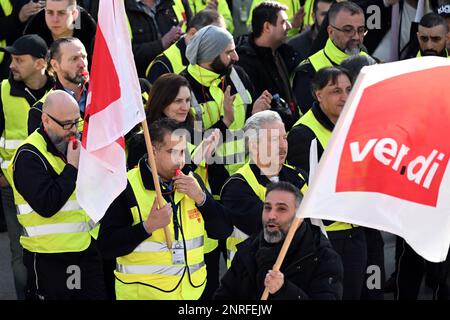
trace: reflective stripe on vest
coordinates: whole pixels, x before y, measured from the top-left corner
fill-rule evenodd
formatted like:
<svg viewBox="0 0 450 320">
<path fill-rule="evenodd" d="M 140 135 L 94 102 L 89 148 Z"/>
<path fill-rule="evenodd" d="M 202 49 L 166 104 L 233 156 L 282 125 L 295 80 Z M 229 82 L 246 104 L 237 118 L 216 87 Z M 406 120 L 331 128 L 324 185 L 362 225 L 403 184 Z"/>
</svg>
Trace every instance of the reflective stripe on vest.
<svg viewBox="0 0 450 320">
<path fill-rule="evenodd" d="M 90 219 L 80 207 L 76 199 L 76 194 L 75 190 L 64 205 L 57 213 L 52 216 L 47 218 L 40 215 L 28 204 L 15 187 L 12 178 L 12 185 L 15 203 L 18 209 L 18 220 L 24 229 L 20 241 L 23 247 L 32 252 L 49 253 L 74 252 L 79 252 L 85 250 L 91 243 L 90 227 L 89 223 Z M 45 159 L 59 176 L 67 164 L 60 158 L 53 155 L 47 151 L 47 144 L 43 136 L 38 131 L 34 131 L 22 144 L 29 144 L 35 147 L 39 151 L 30 150 L 25 147 L 14 155 L 14 160 L 22 152 L 31 152 L 40 158 L 44 165 L 47 166 Z M 8 168 L 8 173 L 13 177 L 14 164 L 13 160 Z"/>
<path fill-rule="evenodd" d="M 79 204 L 76 200 L 70 200 L 66 202 L 66 204 L 59 210 L 62 211 L 69 211 L 82 209 Z M 17 204 L 18 214 L 29 214 L 33 212 L 35 212 L 34 211 L 29 204 L 19 204 L 18 206 Z"/>
<path fill-rule="evenodd" d="M 163 229 L 156 230 L 130 253 L 117 259 L 117 267 L 115 271 L 116 280 L 116 293 L 117 299 L 140 299 L 143 295 L 150 299 L 163 299 L 183 296 L 187 299 L 198 299 L 203 291 L 206 280 L 206 269 L 204 265 L 203 248 L 204 242 L 203 237 L 205 232 L 203 220 L 200 213 L 196 207 L 194 201 L 185 195 L 175 191 L 173 198 L 177 208 L 177 218 L 182 228 L 178 234 L 178 241 L 185 244 L 184 255 L 184 264 L 173 264 L 172 255 L 167 246 Z M 156 197 L 156 191 L 145 189 L 142 182 L 140 167 L 128 171 L 128 179 L 137 202 L 138 206 L 131 209 L 134 226 L 147 219 L 152 205 Z M 174 239 L 174 225 L 172 220 L 168 226 L 171 238 Z M 187 270 L 190 275 L 185 275 Z"/>
<path fill-rule="evenodd" d="M 252 188 L 253 192 L 257 195 L 259 199 L 263 202 L 265 201 L 266 187 L 260 184 L 259 183 L 251 168 L 249 163 L 247 163 L 238 170 L 236 173 L 243 177 L 234 177 L 244 181 Z M 227 252 L 227 267 L 229 268 L 232 260 L 237 250 L 236 246 L 240 243 L 248 238 L 248 235 L 234 226 L 232 234 L 228 237 L 226 242 Z M 301 194 L 305 194 L 307 187 L 306 182 L 300 190 Z M 300 178 L 305 181 L 305 179 L 299 172 L 298 174 Z M 293 168 L 294 167 L 284 164 L 285 167 Z"/>
<path fill-rule="evenodd" d="M 323 126 L 317 119 L 314 115 L 311 109 L 297 121 L 294 127 L 300 124 L 302 124 L 312 130 L 324 150 L 327 146 L 331 138 L 332 132 Z M 340 231 L 347 230 L 353 228 L 358 226 L 349 223 L 341 222 L 336 221 L 329 225 L 324 227 L 326 231 Z"/>
<path fill-rule="evenodd" d="M 4 79 L 1 84 L 1 99 L 3 107 L 4 119 L 4 129 L 0 138 L 0 158 L 2 159 L 1 168 L 9 183 L 11 179 L 6 169 L 15 151 L 28 136 L 28 115 L 30 108 L 28 101 L 22 97 L 13 96 L 10 94 L 11 90 L 11 85 L 8 79 Z"/>
<path fill-rule="evenodd" d="M 309 62 L 311 63 L 314 68 L 316 72 L 321 69 L 326 67 L 330 67 L 334 65 L 339 65 L 346 59 L 350 56 L 336 47 L 334 43 L 329 39 L 328 39 L 324 48 L 308 58 Z M 364 51 L 360 51 L 359 55 L 362 56 L 368 56 Z"/>
<path fill-rule="evenodd" d="M 10 16 L 13 10 L 12 4 L 11 4 L 10 0 L 0 0 L 0 6 L 3 12 L 5 17 L 6 17 Z M 3 48 L 7 46 L 6 40 L 2 39 L 0 39 L 0 48 Z M 4 58 L 5 52 L 1 51 L 0 52 L 0 63 L 2 63 Z"/>
<path fill-rule="evenodd" d="M 46 235 L 51 234 L 75 233 L 83 232 L 87 232 L 90 230 L 88 224 L 84 222 L 78 223 L 68 223 L 52 224 L 37 226 L 28 227 L 24 228 L 24 235 L 28 237 L 33 237 Z"/>
<path fill-rule="evenodd" d="M 245 159 L 245 148 L 242 129 L 245 123 L 247 105 L 252 103 L 251 97 L 234 68 L 233 68 L 230 74 L 230 78 L 237 92 L 233 105 L 235 119 L 228 129 L 231 133 L 235 133 L 236 137 L 231 141 L 225 142 L 217 148 L 216 155 L 224 160 L 225 167 L 230 175 L 234 174 L 243 164 Z M 187 71 L 198 82 L 202 85 L 209 88 L 210 95 L 215 100 L 200 104 L 194 94 L 191 90 L 191 111 L 196 121 L 202 121 L 203 130 L 208 129 L 224 115 L 223 102 L 224 93 L 220 87 L 223 80 L 219 75 L 213 72 L 196 65 L 189 65 Z"/>
<path fill-rule="evenodd" d="M 187 266 L 182 266 L 175 265 L 169 266 L 160 265 L 162 266 L 156 265 L 131 265 L 133 266 L 127 265 L 117 264 L 116 271 L 122 273 L 126 274 L 143 275 L 151 275 L 149 274 L 158 275 L 164 275 L 182 277 L 187 267 L 191 273 L 193 273 L 199 270 L 206 265 L 202 262 L 195 265 Z"/>
</svg>

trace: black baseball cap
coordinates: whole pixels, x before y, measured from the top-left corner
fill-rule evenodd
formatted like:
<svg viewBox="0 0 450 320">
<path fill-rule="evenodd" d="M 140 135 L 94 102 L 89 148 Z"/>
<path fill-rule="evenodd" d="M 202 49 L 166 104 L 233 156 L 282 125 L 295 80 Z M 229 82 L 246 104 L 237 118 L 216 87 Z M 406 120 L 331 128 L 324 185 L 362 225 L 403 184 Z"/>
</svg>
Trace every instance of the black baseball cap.
<svg viewBox="0 0 450 320">
<path fill-rule="evenodd" d="M 29 54 L 36 58 L 45 58 L 47 54 L 48 47 L 45 41 L 39 36 L 35 34 L 26 35 L 22 36 L 15 41 L 12 46 L 8 46 L 4 48 L 0 48 L 0 50 L 4 51 L 10 54 L 17 55 L 24 55 Z"/>
<path fill-rule="evenodd" d="M 445 18 L 450 17 L 450 2 L 448 2 L 441 4 L 437 9 L 437 13 L 443 17 Z"/>
</svg>

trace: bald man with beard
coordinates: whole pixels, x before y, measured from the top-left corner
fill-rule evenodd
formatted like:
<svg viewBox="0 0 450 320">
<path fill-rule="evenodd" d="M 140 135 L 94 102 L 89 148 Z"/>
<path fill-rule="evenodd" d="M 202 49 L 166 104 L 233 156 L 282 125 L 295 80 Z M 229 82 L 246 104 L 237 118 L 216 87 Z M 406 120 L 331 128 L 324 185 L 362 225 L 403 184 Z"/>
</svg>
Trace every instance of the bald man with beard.
<svg viewBox="0 0 450 320">
<path fill-rule="evenodd" d="M 28 270 L 27 298 L 46 300 L 105 299 L 102 263 L 96 249 L 95 241 L 91 234 L 93 224 L 86 213 L 79 205 L 76 198 L 76 186 L 80 149 L 80 141 L 76 139 L 77 125 L 80 120 L 80 110 L 74 98 L 64 91 L 57 89 L 47 96 L 43 106 L 42 121 L 41 127 L 31 134 L 18 149 L 8 170 L 12 173 L 15 203 L 18 209 L 18 219 L 24 230 L 20 240 L 24 250 L 24 263 Z"/>
</svg>

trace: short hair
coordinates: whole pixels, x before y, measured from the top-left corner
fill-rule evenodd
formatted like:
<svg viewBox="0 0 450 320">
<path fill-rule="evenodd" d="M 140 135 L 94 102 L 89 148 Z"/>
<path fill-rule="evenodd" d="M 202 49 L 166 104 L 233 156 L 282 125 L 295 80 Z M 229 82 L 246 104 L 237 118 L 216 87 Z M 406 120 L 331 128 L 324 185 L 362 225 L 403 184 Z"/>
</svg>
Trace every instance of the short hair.
<svg viewBox="0 0 450 320">
<path fill-rule="evenodd" d="M 350 75 L 353 83 L 355 81 L 361 69 L 365 66 L 376 64 L 376 60 L 373 58 L 367 55 L 353 55 L 343 61 L 340 65 L 340 67 L 346 70 Z"/>
<path fill-rule="evenodd" d="M 219 22 L 222 17 L 216 10 L 209 9 L 205 9 L 201 11 L 200 11 L 192 18 L 188 24 L 188 29 L 190 28 L 194 28 L 197 30 L 199 30 L 204 27 L 210 25 L 214 24 Z"/>
<path fill-rule="evenodd" d="M 148 121 L 152 122 L 164 117 L 164 111 L 176 98 L 181 87 L 187 87 L 190 92 L 191 88 L 189 82 L 183 76 L 171 73 L 167 73 L 160 76 L 153 84 L 149 94 L 149 98 L 146 107 L 146 113 Z M 193 125 L 193 120 L 192 115 L 188 113 L 187 121 L 189 125 Z"/>
<path fill-rule="evenodd" d="M 167 134 L 171 134 L 178 129 L 177 134 L 183 132 L 179 129 L 183 129 L 181 125 L 173 119 L 167 118 L 162 118 L 158 120 L 151 122 L 147 119 L 148 127 L 149 127 L 149 131 L 153 146 L 158 148 L 164 143 L 164 139 Z"/>
<path fill-rule="evenodd" d="M 312 90 L 314 98 L 315 96 L 315 91 L 323 89 L 326 86 L 331 82 L 332 85 L 335 85 L 339 76 L 343 75 L 347 76 L 350 82 L 352 83 L 352 78 L 348 71 L 340 67 L 327 67 L 319 70 L 315 75 L 312 81 Z"/>
<path fill-rule="evenodd" d="M 77 0 L 50 0 L 52 1 L 59 2 L 63 1 L 67 1 L 68 3 L 68 7 L 71 6 L 77 6 Z M 48 0 L 44 1 L 47 3 Z"/>
<path fill-rule="evenodd" d="M 268 22 L 272 25 L 276 25 L 278 16 L 278 12 L 287 10 L 286 6 L 281 4 L 281 3 L 269 1 L 266 1 L 261 3 L 255 7 L 252 13 L 252 28 L 253 36 L 257 38 L 262 34 L 263 30 L 264 23 Z"/>
<path fill-rule="evenodd" d="M 318 9 L 318 3 L 321 2 L 328 3 L 332 3 L 335 1 L 333 0 L 315 0 L 313 4 L 313 13 L 316 13 Z"/>
<path fill-rule="evenodd" d="M 278 121 L 282 123 L 283 122 L 280 116 L 277 112 L 270 110 L 267 110 L 256 113 L 247 119 L 244 126 L 245 148 L 248 153 L 248 145 L 249 141 L 254 139 L 258 139 L 259 132 L 264 124 Z"/>
<path fill-rule="evenodd" d="M 341 11 L 345 11 L 349 12 L 351 16 L 352 16 L 356 14 L 362 14 L 364 17 L 364 12 L 360 6 L 359 6 L 355 3 L 351 1 L 344 1 L 342 2 L 338 2 L 333 4 L 330 8 L 328 12 L 329 23 L 334 25 L 336 17 Z"/>
<path fill-rule="evenodd" d="M 284 181 L 280 181 L 278 182 L 267 184 L 265 196 L 267 197 L 268 194 L 273 191 L 283 191 L 288 192 L 294 195 L 295 201 L 295 208 L 297 209 L 299 206 L 303 198 L 303 196 L 299 189 L 292 184 L 288 182 Z"/>
<path fill-rule="evenodd" d="M 448 25 L 445 19 L 440 15 L 436 13 L 432 12 L 431 13 L 425 14 L 422 18 L 419 23 L 420 26 L 427 28 L 432 28 L 441 25 L 445 28 L 446 33 L 448 33 L 449 32 Z"/>
<path fill-rule="evenodd" d="M 62 37 L 64 38 L 59 38 L 54 41 L 51 45 L 48 52 L 48 60 L 49 64 L 52 59 L 58 60 L 56 61 L 61 62 L 61 52 L 60 48 L 62 44 L 64 44 L 78 42 L 82 44 L 81 40 L 75 37 Z"/>
</svg>

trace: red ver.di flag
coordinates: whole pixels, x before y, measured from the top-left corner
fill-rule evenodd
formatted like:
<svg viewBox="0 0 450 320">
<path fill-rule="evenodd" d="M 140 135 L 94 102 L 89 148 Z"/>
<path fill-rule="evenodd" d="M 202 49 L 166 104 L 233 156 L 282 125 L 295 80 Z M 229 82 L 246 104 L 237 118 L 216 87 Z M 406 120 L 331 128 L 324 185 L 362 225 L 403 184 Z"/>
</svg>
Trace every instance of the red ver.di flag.
<svg viewBox="0 0 450 320">
<path fill-rule="evenodd" d="M 113 200 L 125 189 L 127 182 L 124 137 L 135 125 L 145 119 L 139 84 L 131 47 L 131 41 L 127 25 L 127 20 L 123 0 L 99 0 L 98 23 L 96 34 L 85 119 L 77 182 L 77 199 L 81 206 L 95 222 L 100 220 Z"/>
<path fill-rule="evenodd" d="M 450 73 L 450 59 L 434 57 L 422 57 L 404 61 L 365 67 L 358 78 L 335 128 L 330 142 L 321 160 L 313 181 L 300 209 L 301 216 L 348 222 L 394 233 L 404 238 L 419 255 L 432 262 L 445 261 L 450 243 L 450 172 L 448 168 L 450 153 L 450 97 L 449 93 Z"/>
</svg>

